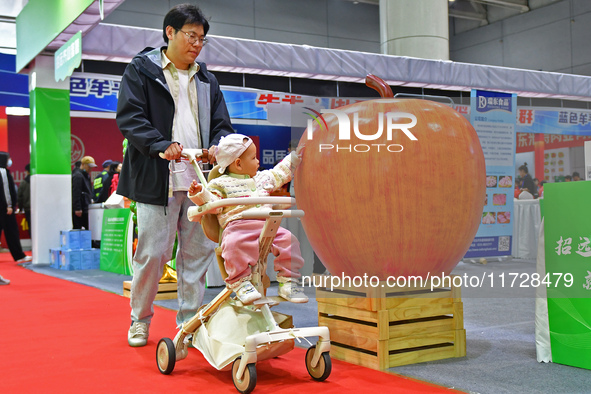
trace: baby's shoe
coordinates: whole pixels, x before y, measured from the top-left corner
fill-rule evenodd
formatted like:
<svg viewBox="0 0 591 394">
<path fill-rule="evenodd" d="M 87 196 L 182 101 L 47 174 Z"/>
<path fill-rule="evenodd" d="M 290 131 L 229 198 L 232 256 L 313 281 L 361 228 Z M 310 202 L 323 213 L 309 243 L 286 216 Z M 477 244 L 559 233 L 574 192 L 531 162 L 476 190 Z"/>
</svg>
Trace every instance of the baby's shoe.
<svg viewBox="0 0 591 394">
<path fill-rule="evenodd" d="M 281 277 L 277 277 L 279 285 L 278 295 L 283 298 L 293 303 L 304 303 L 308 302 L 308 297 L 304 293 L 303 289 L 299 285 L 298 281 L 296 279 Z"/>
<path fill-rule="evenodd" d="M 235 290 L 237 296 L 240 301 L 244 304 L 249 304 L 261 298 L 261 295 L 252 284 L 249 280 L 244 280 Z"/>
</svg>

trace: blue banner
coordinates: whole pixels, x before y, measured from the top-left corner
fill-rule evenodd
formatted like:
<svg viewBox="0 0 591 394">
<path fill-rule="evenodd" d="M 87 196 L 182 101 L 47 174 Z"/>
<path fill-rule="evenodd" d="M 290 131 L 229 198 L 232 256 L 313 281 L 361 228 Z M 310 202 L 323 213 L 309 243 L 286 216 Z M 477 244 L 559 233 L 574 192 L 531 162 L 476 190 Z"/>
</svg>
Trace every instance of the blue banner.
<svg viewBox="0 0 591 394">
<path fill-rule="evenodd" d="M 507 256 L 511 254 L 511 247 L 513 228 L 513 207 L 515 180 L 514 175 L 515 154 L 516 96 L 509 94 L 471 90 L 471 122 L 478 134 L 485 158 L 486 168 L 486 197 L 480 225 L 477 234 L 465 257 L 469 258 L 480 257 Z"/>
<path fill-rule="evenodd" d="M 535 109 L 519 108 L 518 113 L 516 131 L 522 133 L 533 133 L 556 134 L 586 136 L 591 136 L 591 111 L 562 108 L 554 110 L 552 109 Z"/>
</svg>

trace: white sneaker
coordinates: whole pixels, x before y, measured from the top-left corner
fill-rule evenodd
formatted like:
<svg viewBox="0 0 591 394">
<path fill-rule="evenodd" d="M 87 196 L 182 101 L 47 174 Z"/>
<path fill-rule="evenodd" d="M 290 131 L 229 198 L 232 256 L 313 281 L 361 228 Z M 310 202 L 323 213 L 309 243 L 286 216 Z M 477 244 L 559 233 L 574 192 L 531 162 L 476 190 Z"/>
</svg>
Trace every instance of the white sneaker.
<svg viewBox="0 0 591 394">
<path fill-rule="evenodd" d="M 289 278 L 286 278 L 279 282 L 279 286 L 278 295 L 283 298 L 293 303 L 304 303 L 308 302 L 308 297 L 304 293 L 302 287 L 300 287 L 298 282 Z"/>
<path fill-rule="evenodd" d="M 15 262 L 19 263 L 23 263 L 30 262 L 33 260 L 32 256 L 25 256 L 25 257 L 20 259 Z"/>
<path fill-rule="evenodd" d="M 2 277 L 1 275 L 0 277 L 0 285 L 6 285 L 10 284 L 10 280 L 7 279 Z"/>
<path fill-rule="evenodd" d="M 148 340 L 149 332 L 149 324 L 141 322 L 133 322 L 128 332 L 128 344 L 133 347 L 141 347 L 146 345 Z"/>
<path fill-rule="evenodd" d="M 241 302 L 245 305 L 249 304 L 261 298 L 261 295 L 252 284 L 249 280 L 244 280 L 235 291 L 238 298 Z"/>
</svg>

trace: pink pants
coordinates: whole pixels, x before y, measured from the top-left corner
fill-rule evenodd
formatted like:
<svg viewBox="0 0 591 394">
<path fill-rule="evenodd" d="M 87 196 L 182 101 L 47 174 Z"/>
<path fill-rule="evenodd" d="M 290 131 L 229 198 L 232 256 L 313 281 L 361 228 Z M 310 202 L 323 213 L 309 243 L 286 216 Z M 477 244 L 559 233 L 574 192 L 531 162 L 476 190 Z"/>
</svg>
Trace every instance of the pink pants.
<svg viewBox="0 0 591 394">
<path fill-rule="evenodd" d="M 225 266 L 228 276 L 226 283 L 231 284 L 251 274 L 251 267 L 257 264 L 259 253 L 259 237 L 263 228 L 265 221 L 261 220 L 234 220 L 227 225 L 223 232 L 222 239 L 222 256 L 225 261 Z M 299 271 L 304 264 L 298 240 L 286 229 L 279 227 L 275 238 L 271 247 L 271 251 L 275 257 L 274 266 L 278 276 L 300 278 Z"/>
</svg>

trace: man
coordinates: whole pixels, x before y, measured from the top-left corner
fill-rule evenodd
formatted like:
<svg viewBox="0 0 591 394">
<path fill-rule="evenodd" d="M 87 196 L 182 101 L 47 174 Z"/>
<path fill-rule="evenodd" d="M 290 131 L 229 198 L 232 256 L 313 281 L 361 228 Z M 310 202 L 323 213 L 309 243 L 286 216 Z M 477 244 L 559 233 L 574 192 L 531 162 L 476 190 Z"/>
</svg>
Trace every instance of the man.
<svg viewBox="0 0 591 394">
<path fill-rule="evenodd" d="M 17 197 L 17 202 L 18 206 L 24 213 L 25 217 L 27 221 L 29 234 L 32 234 L 31 225 L 30 199 L 30 164 L 25 165 L 25 178 L 21 182 L 18 188 Z"/>
<path fill-rule="evenodd" d="M 117 123 L 128 144 L 116 192 L 137 202 L 138 243 L 133 262 L 134 275 L 131 288 L 131 325 L 128 332 L 129 346 L 144 346 L 147 342 L 154 301 L 164 264 L 171 259 L 175 237 L 178 229 L 178 249 L 176 262 L 178 277 L 178 293 L 179 309 L 176 320 L 178 325 L 190 319 L 202 303 L 206 272 L 214 257 L 214 244 L 206 238 L 199 224 L 187 221 L 187 209 L 193 205 L 186 195 L 191 181 L 197 178 L 191 164 L 182 172 L 169 172 L 169 161 L 180 159 L 183 148 L 209 148 L 208 159 L 212 164 L 215 159 L 215 146 L 221 137 L 233 132 L 225 102 L 216 78 L 206 70 L 205 64 L 194 61 L 207 41 L 205 37 L 210 25 L 197 6 L 182 4 L 171 9 L 164 18 L 163 37 L 168 46 L 157 49 L 147 48 L 135 57 L 127 67 L 121 82 L 117 113 Z"/>
<path fill-rule="evenodd" d="M 90 156 L 83 157 L 79 168 L 74 168 L 72 175 L 72 194 L 73 226 L 74 229 L 89 229 L 88 220 L 88 207 L 92 200 L 92 191 L 90 177 L 90 173 L 92 168 L 96 167 L 95 160 Z"/>
<path fill-rule="evenodd" d="M 94 191 L 93 200 L 96 202 L 105 202 L 98 199 L 103 189 L 104 184 L 106 180 L 109 176 L 108 171 L 109 173 L 109 168 L 114 161 L 109 160 L 105 160 L 102 165 L 103 170 L 100 174 L 96 176 L 93 182 L 93 193 Z"/>
</svg>

